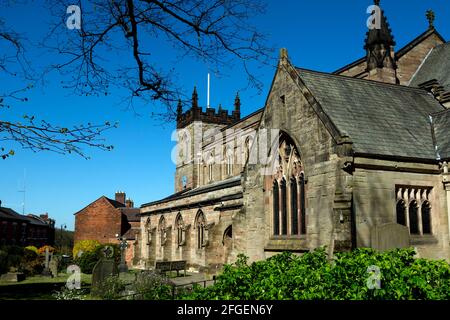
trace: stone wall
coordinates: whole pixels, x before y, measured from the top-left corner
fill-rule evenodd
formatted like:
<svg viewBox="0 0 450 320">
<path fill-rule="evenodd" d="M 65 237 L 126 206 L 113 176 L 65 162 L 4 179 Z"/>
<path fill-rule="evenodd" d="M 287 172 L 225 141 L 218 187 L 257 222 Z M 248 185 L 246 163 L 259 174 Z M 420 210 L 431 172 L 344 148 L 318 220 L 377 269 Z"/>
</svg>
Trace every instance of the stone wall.
<svg viewBox="0 0 450 320">
<path fill-rule="evenodd" d="M 141 257 L 147 267 L 154 267 L 155 261 L 168 260 L 166 261 L 183 260 L 188 261 L 188 267 L 194 270 L 204 270 L 212 272 L 220 269 L 223 264 L 229 262 L 231 253 L 229 246 L 234 244 L 224 243 L 224 231 L 232 225 L 232 220 L 242 202 L 240 193 L 242 189 L 240 185 L 230 187 L 202 193 L 168 202 L 156 204 L 142 208 L 141 229 Z M 206 221 L 205 237 L 207 241 L 204 246 L 199 246 L 196 219 L 200 211 L 204 214 Z M 184 232 L 183 236 L 185 240 L 180 246 L 178 242 L 178 230 L 176 222 L 177 216 L 181 215 L 184 225 Z M 166 224 L 166 239 L 163 244 L 159 224 L 163 216 Z M 200 201 L 207 204 L 199 205 Z M 176 208 L 180 206 L 185 206 L 181 209 Z"/>
<path fill-rule="evenodd" d="M 279 129 L 291 137 L 300 153 L 307 181 L 306 188 L 306 234 L 295 238 L 275 239 L 272 235 L 272 177 L 261 175 L 261 165 L 248 165 L 244 173 L 244 205 L 239 215 L 234 221 L 234 239 L 235 251 L 246 253 L 252 261 L 263 259 L 275 253 L 287 250 L 302 252 L 324 245 L 328 247 L 331 252 L 334 248 L 336 241 L 349 241 L 350 234 L 340 234 L 335 226 L 335 205 L 336 192 L 346 196 L 350 190 L 345 188 L 345 178 L 341 180 L 341 175 L 346 175 L 341 169 L 341 160 L 336 153 L 337 145 L 324 123 L 317 115 L 311 104 L 311 95 L 303 85 L 299 83 L 294 70 L 290 63 L 280 64 L 272 86 L 262 118 L 260 128 Z"/>
<path fill-rule="evenodd" d="M 366 70 L 367 68 L 367 63 L 365 59 L 364 60 L 348 68 L 337 73 L 336 74 L 350 77 L 365 78 L 366 78 L 367 74 Z"/>
<path fill-rule="evenodd" d="M 432 188 L 429 200 L 432 207 L 431 215 L 432 235 L 412 236 L 411 246 L 416 247 L 420 257 L 450 259 L 447 204 L 446 195 L 442 181 L 442 176 L 438 173 L 432 174 L 431 171 L 439 172 L 439 166 L 413 163 L 403 163 L 377 160 L 361 159 L 355 159 L 356 168 L 354 174 L 354 206 L 356 218 L 357 242 L 357 247 L 372 247 L 370 230 L 375 226 L 390 223 L 396 223 L 396 186 L 409 186 L 413 188 Z M 401 172 L 406 170 L 410 172 Z M 412 172 L 413 168 L 416 172 Z"/>
</svg>

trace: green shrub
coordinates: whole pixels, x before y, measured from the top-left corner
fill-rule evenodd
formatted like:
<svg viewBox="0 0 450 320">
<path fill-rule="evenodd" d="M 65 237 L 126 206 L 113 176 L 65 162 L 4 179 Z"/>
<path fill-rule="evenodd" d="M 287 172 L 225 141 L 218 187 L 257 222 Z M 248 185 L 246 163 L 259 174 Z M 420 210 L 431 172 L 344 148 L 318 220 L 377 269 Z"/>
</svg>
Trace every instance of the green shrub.
<svg viewBox="0 0 450 320">
<path fill-rule="evenodd" d="M 246 257 L 240 255 L 235 265 L 226 265 L 222 274 L 218 276 L 216 284 L 205 289 L 198 287 L 191 292 L 180 297 L 184 299 L 233 299 L 238 300 L 259 299 L 270 300 L 274 299 L 315 300 L 374 300 L 439 299 L 448 300 L 450 296 L 450 267 L 447 262 L 422 259 L 414 259 L 415 253 L 413 249 L 394 250 L 389 252 L 381 253 L 365 248 L 355 250 L 351 252 L 339 253 L 332 259 L 327 258 L 326 251 L 322 248 L 299 256 L 287 252 L 272 257 L 264 261 L 259 261 L 248 265 Z M 373 266 L 375 271 L 379 269 L 380 289 L 369 286 L 375 284 L 369 281 L 377 274 L 369 272 Z"/>
<path fill-rule="evenodd" d="M 125 289 L 125 283 L 117 276 L 109 276 L 102 281 L 96 291 L 96 295 L 101 298 L 107 300 L 111 300 L 118 299 L 122 294 L 122 293 Z"/>
<path fill-rule="evenodd" d="M 43 272 L 44 267 L 44 258 L 38 254 L 34 251 L 25 248 L 21 260 L 19 267 L 19 271 L 24 273 L 27 277 L 28 276 L 39 274 Z"/>
<path fill-rule="evenodd" d="M 36 253 L 37 254 L 39 254 L 38 249 L 37 247 L 33 246 L 28 246 L 23 249 L 27 250 L 32 251 Z"/>
<path fill-rule="evenodd" d="M 165 300 L 172 299 L 172 286 L 169 280 L 165 277 L 153 271 L 142 271 L 136 275 L 136 279 L 133 285 L 133 290 L 136 294 L 135 299 L 146 300 Z"/>
<path fill-rule="evenodd" d="M 0 252 L 0 274 L 5 273 L 11 270 L 25 273 L 26 276 L 38 274 L 42 272 L 43 268 L 43 258 L 38 255 L 32 248 L 27 247 L 25 248 L 17 246 L 4 246 Z"/>
<path fill-rule="evenodd" d="M 81 256 L 75 259 L 75 264 L 79 266 L 81 270 L 82 273 L 88 274 L 92 274 L 93 269 L 99 258 L 96 252 L 84 252 Z"/>
<path fill-rule="evenodd" d="M 103 257 L 104 257 L 103 253 L 103 249 L 107 246 L 112 247 L 114 251 L 113 258 L 117 265 L 120 261 L 120 251 L 118 245 L 114 244 L 108 244 L 102 245 L 98 244 L 94 250 L 88 251 L 83 252 L 80 257 L 78 257 L 74 260 L 75 264 L 79 266 L 82 272 L 88 274 L 92 274 L 95 264 Z"/>
<path fill-rule="evenodd" d="M 98 241 L 94 240 L 83 240 L 76 243 L 75 244 L 73 250 L 73 256 L 75 259 L 79 257 L 82 253 L 92 252 L 96 250 L 101 244 Z"/>
</svg>

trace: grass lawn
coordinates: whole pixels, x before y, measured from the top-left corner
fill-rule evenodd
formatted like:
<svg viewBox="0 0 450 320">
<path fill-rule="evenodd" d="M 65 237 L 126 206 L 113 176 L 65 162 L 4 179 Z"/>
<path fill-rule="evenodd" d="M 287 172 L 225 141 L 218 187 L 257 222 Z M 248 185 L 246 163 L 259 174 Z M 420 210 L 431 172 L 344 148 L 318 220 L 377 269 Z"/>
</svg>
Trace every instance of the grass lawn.
<svg viewBox="0 0 450 320">
<path fill-rule="evenodd" d="M 36 276 L 30 277 L 20 282 L 0 282 L 0 300 L 52 300 L 56 299 L 51 295 L 56 291 L 58 291 L 65 285 L 69 275 L 62 273 L 58 277 L 50 278 L 52 277 Z M 91 275 L 81 274 L 82 287 L 89 287 L 91 283 Z"/>
</svg>

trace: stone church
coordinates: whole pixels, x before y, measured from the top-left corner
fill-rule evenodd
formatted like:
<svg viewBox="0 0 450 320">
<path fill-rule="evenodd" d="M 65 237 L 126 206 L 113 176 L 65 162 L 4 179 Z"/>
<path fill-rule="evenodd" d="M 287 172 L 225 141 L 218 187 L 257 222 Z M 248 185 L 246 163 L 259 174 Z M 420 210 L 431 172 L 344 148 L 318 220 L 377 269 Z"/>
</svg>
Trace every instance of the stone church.
<svg viewBox="0 0 450 320">
<path fill-rule="evenodd" d="M 221 108 L 204 110 L 199 106 L 197 93 L 194 88 L 191 108 L 184 112 L 179 104 L 177 118 L 178 158 L 175 175 L 175 193 L 163 199 L 142 205 L 138 257 L 142 267 L 153 267 L 156 261 L 186 260 L 192 269 L 213 271 L 235 260 L 239 253 L 245 253 L 253 262 L 287 250 L 301 254 L 323 245 L 332 253 L 359 247 L 373 247 L 381 250 L 393 247 L 415 247 L 420 257 L 450 259 L 450 177 L 447 164 L 450 153 L 450 46 L 433 26 L 434 14 L 428 11 L 429 28 L 402 48 L 396 50 L 394 37 L 382 10 L 381 28 L 368 30 L 364 44 L 365 56 L 329 74 L 296 67 L 283 48 L 264 107 L 245 117 L 241 117 L 239 95 L 235 99 L 234 108 L 231 114 Z M 265 162 L 251 160 L 256 153 L 261 153 L 255 134 L 274 129 L 278 130 L 277 137 L 268 142 Z"/>
</svg>

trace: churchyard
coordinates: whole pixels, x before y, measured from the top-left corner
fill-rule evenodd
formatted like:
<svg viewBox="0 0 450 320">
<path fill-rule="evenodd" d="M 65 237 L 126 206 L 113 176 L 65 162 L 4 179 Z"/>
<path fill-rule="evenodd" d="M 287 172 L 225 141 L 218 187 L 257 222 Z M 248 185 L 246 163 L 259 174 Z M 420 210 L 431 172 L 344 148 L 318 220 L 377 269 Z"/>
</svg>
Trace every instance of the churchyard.
<svg viewBox="0 0 450 320">
<path fill-rule="evenodd" d="M 101 245 L 96 242 L 83 242 L 74 249 L 74 257 L 58 254 L 54 248 L 47 246 L 39 249 L 32 247 L 21 248 L 14 246 L 1 248 L 0 253 L 1 262 L 0 279 L 0 300 L 67 300 L 128 299 L 172 299 L 187 287 L 191 286 L 194 281 L 204 287 L 213 283 L 213 281 L 205 281 L 205 275 L 197 273 L 185 273 L 186 264 L 181 262 L 175 263 L 159 262 L 155 271 L 150 271 L 130 269 L 124 264 L 124 253 L 119 246 L 109 245 Z"/>
</svg>

